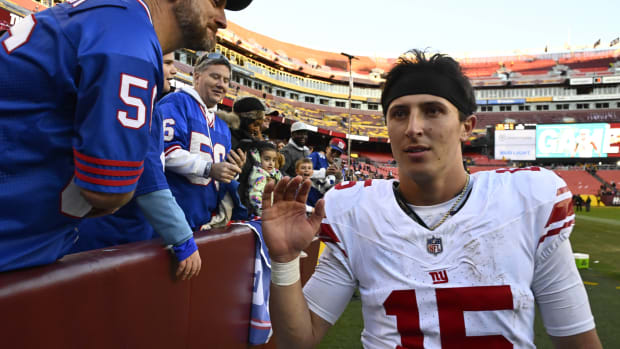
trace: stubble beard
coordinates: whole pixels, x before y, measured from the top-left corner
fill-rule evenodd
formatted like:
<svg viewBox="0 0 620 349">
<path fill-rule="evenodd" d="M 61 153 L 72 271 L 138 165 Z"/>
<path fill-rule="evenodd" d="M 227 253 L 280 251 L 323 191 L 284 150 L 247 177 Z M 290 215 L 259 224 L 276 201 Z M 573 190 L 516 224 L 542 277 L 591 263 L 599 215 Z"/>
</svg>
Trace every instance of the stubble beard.
<svg viewBox="0 0 620 349">
<path fill-rule="evenodd" d="M 200 26 L 200 16 L 194 9 L 198 7 L 195 0 L 182 0 L 174 9 L 174 14 L 178 24 L 182 37 L 182 41 L 183 43 L 181 47 L 198 51 L 205 51 L 209 52 L 213 50 L 215 46 L 215 39 L 210 38 L 204 27 Z"/>
</svg>

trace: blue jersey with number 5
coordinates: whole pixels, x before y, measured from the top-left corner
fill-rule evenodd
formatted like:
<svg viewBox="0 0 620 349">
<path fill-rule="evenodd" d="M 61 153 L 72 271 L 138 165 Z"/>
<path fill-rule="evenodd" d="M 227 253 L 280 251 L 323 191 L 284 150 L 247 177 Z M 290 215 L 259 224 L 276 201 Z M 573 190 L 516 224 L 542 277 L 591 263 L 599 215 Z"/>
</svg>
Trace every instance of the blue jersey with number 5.
<svg viewBox="0 0 620 349">
<path fill-rule="evenodd" d="M 140 0 L 73 0 L 25 18 L 0 38 L 0 167 L 0 201 L 3 206 L 0 210 L 0 271 L 50 263 L 64 255 L 74 242 L 79 221 L 91 208 L 80 194 L 80 188 L 106 193 L 126 193 L 134 190 L 142 172 L 148 145 L 153 101 L 163 82 L 161 50 L 146 5 Z"/>
</svg>

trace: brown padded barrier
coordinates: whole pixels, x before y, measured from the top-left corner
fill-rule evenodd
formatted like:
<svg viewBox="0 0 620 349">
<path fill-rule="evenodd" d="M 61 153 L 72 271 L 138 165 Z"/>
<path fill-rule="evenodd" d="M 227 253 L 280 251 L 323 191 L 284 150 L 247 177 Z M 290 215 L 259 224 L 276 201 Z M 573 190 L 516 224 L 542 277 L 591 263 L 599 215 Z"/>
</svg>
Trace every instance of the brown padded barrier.
<svg viewBox="0 0 620 349">
<path fill-rule="evenodd" d="M 202 258 L 202 271 L 198 277 L 190 281 L 176 281 L 173 277 L 174 266 L 168 252 L 162 249 L 158 240 L 135 243 L 70 255 L 50 265 L 0 274 L 0 348 L 181 348 L 247 348 L 248 331 L 252 290 L 255 236 L 247 227 L 234 226 L 227 229 L 195 234 Z"/>
</svg>

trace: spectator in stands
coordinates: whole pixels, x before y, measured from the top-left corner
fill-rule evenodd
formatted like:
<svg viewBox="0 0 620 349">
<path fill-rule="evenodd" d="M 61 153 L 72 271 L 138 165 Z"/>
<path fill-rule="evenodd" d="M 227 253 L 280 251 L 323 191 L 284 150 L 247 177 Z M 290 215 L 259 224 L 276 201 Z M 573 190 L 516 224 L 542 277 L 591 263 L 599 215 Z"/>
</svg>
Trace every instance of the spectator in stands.
<svg viewBox="0 0 620 349">
<path fill-rule="evenodd" d="M 280 172 L 275 166 L 278 153 L 276 147 L 272 143 L 264 141 L 260 141 L 255 143 L 251 146 L 256 149 L 259 157 L 258 162 L 253 156 L 249 156 L 247 163 L 251 165 L 251 170 L 247 175 L 245 170 L 239 178 L 239 193 L 241 198 L 241 202 L 247 207 L 250 214 L 257 216 L 262 215 L 262 196 L 265 185 L 273 180 L 276 184 L 282 177 Z"/>
<path fill-rule="evenodd" d="M 268 132 L 272 118 L 278 116 L 279 116 L 279 111 L 275 109 L 270 109 L 266 111 L 264 121 L 263 119 L 262 131 L 264 140 L 265 139 L 269 139 Z"/>
<path fill-rule="evenodd" d="M 344 152 L 346 148 L 346 144 L 341 138 L 332 138 L 329 143 L 325 148 L 325 152 L 312 152 L 309 157 L 312 161 L 313 166 L 312 187 L 317 190 L 309 192 L 309 205 L 314 206 L 319 199 L 323 197 L 325 193 L 335 185 L 342 182 L 344 172 L 342 167 L 341 156 Z"/>
<path fill-rule="evenodd" d="M 177 72 L 177 70 L 174 64 L 174 52 L 172 52 L 167 54 L 163 55 L 163 72 L 164 76 L 163 95 L 167 94 L 175 91 L 175 86 L 172 86 L 171 83 L 173 79 Z"/>
<path fill-rule="evenodd" d="M 281 171 L 285 176 L 294 177 L 295 175 L 295 165 L 298 159 L 310 156 L 309 148 L 306 145 L 309 131 L 313 129 L 301 121 L 298 121 L 293 124 L 291 128 L 291 137 L 287 145 L 284 146 L 281 151 L 285 158 L 285 163 Z"/>
<path fill-rule="evenodd" d="M 51 263 L 66 254 L 78 236 L 77 226 L 83 217 L 110 214 L 125 204 L 133 197 L 147 152 L 153 101 L 163 83 L 161 54 L 183 47 L 196 50 L 212 50 L 215 46 L 215 36 L 218 29 L 226 27 L 225 8 L 239 10 L 247 6 L 252 0 L 233 0 L 226 2 L 206 2 L 201 6 L 194 6 L 191 0 L 169 1 L 156 0 L 130 1 L 112 0 L 102 3 L 75 1 L 60 4 L 27 17 L 0 38 L 5 47 L 0 52 L 0 67 L 5 68 L 0 77 L 0 134 L 4 135 L 0 154 L 0 173 L 6 174 L 0 185 L 0 202 L 12 204 L 0 210 L 0 271 Z M 32 199 L 37 198 L 37 212 L 32 211 Z"/>
<path fill-rule="evenodd" d="M 350 183 L 329 192 L 316 206 L 314 214 L 307 218 L 304 205 L 311 182 L 284 178 L 275 186 L 267 185 L 263 198 L 263 232 L 272 263 L 270 308 L 277 346 L 283 348 L 308 348 L 316 346 L 342 313 L 357 287 L 361 295 L 364 320 L 361 346 L 377 348 L 414 347 L 489 348 L 534 347 L 535 302 L 539 307 L 543 321 L 556 348 L 601 348 L 584 286 L 575 265 L 569 240 L 574 218 L 570 203 L 571 194 L 563 180 L 547 169 L 482 171 L 470 176 L 463 170 L 461 144 L 468 139 L 476 123 L 476 102 L 472 86 L 454 59 L 437 53 L 429 59 L 420 51 L 414 51 L 400 59 L 387 76 L 381 98 L 393 155 L 398 162 L 399 181 L 378 181 Z M 320 239 L 327 244 L 315 271 L 302 291 L 299 269 L 299 254 L 315 237 L 320 228 Z"/>
<path fill-rule="evenodd" d="M 176 275 L 186 280 L 199 273 L 201 261 L 197 247 L 193 239 L 193 233 L 186 220 L 183 212 L 170 192 L 161 164 L 160 156 L 163 151 L 163 135 L 161 114 L 154 111 L 151 133 L 150 148 L 145 161 L 144 171 L 140 179 L 133 200 L 112 215 L 84 220 L 79 227 L 80 237 L 72 248 L 72 253 L 150 239 L 155 237 L 154 232 L 161 236 L 165 245 L 172 245 L 172 249 L 180 263 Z M 164 84 L 164 94 L 170 93 L 170 85 L 168 81 L 176 72 L 172 63 L 173 53 L 163 56 Z"/>
<path fill-rule="evenodd" d="M 230 116 L 230 119 L 235 118 L 239 120 L 238 125 L 229 125 L 231 129 L 231 141 L 232 149 L 238 149 L 241 141 L 249 142 L 260 141 L 264 140 L 262 133 L 262 128 L 265 117 L 265 106 L 258 98 L 252 97 L 243 97 L 235 101 L 232 108 L 234 115 Z M 248 149 L 243 149 L 244 151 L 248 152 Z"/>
<path fill-rule="evenodd" d="M 241 168 L 245 162 L 245 154 L 239 150 L 231 150 L 231 134 L 226 122 L 218 116 L 217 105 L 225 96 L 230 81 L 231 67 L 226 57 L 219 53 L 210 53 L 200 56 L 194 68 L 194 87 L 182 87 L 176 92 L 168 95 L 159 102 L 157 110 L 164 118 L 165 163 L 167 180 L 174 195 L 185 213 L 186 218 L 194 231 L 213 227 L 212 214 L 217 208 L 220 201 L 229 188 L 230 195 L 236 195 L 236 187 L 229 186 L 217 187 L 229 183 L 241 172 Z"/>
<path fill-rule="evenodd" d="M 312 160 L 309 158 L 302 158 L 297 161 L 295 167 L 297 176 L 301 176 L 302 180 L 310 179 L 313 173 L 313 169 Z M 311 186 L 306 203 L 306 211 L 309 215 L 313 210 L 316 203 L 323 195 L 315 188 Z"/>
</svg>

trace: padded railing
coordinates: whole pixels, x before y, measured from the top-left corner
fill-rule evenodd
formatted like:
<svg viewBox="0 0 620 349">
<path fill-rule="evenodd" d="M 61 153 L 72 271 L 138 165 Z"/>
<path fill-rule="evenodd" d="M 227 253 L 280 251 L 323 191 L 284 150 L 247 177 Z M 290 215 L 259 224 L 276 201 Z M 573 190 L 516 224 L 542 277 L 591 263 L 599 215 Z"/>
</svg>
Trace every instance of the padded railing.
<svg viewBox="0 0 620 349">
<path fill-rule="evenodd" d="M 247 348 L 248 331 L 252 290 L 255 237 L 253 232 L 242 226 L 234 226 L 228 229 L 197 234 L 196 240 L 201 253 L 203 266 L 200 275 L 191 281 L 178 281 L 173 277 L 174 267 L 169 253 L 162 248 L 158 240 L 135 243 L 70 255 L 50 265 L 0 274 L 0 303 L 2 348 Z"/>
<path fill-rule="evenodd" d="M 69 255 L 50 265 L 8 272 L 0 273 L 0 336 L 3 348 L 203 348 L 247 348 L 254 269 L 255 234 L 245 226 L 234 225 L 226 229 L 219 229 L 195 234 L 203 262 L 200 275 L 190 281 L 181 281 L 174 278 L 175 263 L 167 251 L 162 248 L 159 240 L 134 243 Z M 306 249 L 308 257 L 301 260 L 301 275 L 304 284 L 311 275 L 317 262 L 319 245 L 318 239 Z M 259 348 L 275 348 L 272 342 Z"/>
</svg>

